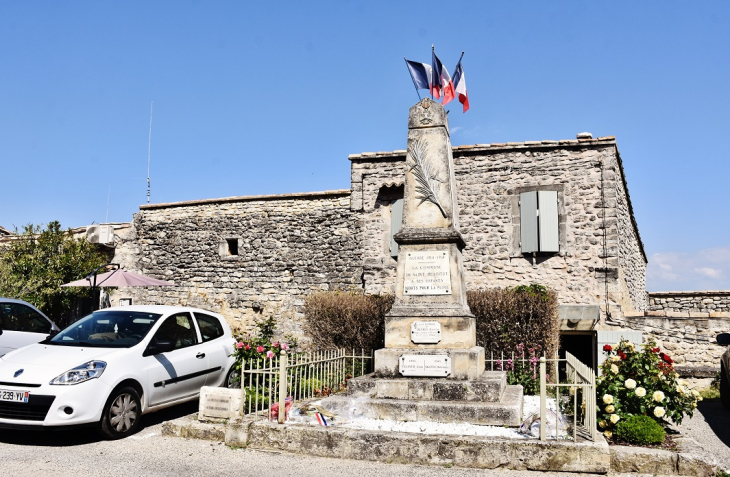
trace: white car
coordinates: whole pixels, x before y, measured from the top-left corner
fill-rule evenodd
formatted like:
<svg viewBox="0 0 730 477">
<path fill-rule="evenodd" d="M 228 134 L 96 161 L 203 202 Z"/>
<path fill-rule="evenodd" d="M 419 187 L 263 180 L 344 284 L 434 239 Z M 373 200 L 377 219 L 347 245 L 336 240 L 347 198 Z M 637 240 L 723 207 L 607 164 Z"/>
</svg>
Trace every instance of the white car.
<svg viewBox="0 0 730 477">
<path fill-rule="evenodd" d="M 234 362 L 233 353 L 235 341 L 224 318 L 218 314 L 194 308 L 163 306 L 123 306 L 96 311 L 42 342 L 13 351 L 0 358 L 0 428 L 38 428 L 96 424 L 104 437 L 115 439 L 134 433 L 139 428 L 141 415 L 198 398 L 201 386 L 220 386 L 228 383 Z"/>
<path fill-rule="evenodd" d="M 21 300 L 6 298 L 0 298 L 0 357 L 11 351 L 46 339 L 51 332 L 58 331 L 58 327 L 44 314 L 31 304 Z"/>
</svg>

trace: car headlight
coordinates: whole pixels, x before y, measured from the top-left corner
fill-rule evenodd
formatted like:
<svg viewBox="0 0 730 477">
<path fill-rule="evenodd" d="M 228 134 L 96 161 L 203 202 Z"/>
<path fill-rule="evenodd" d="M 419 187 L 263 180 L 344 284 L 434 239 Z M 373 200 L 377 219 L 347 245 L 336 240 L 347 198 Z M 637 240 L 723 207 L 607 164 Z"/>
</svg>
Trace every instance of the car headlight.
<svg viewBox="0 0 730 477">
<path fill-rule="evenodd" d="M 106 363 L 102 361 L 90 361 L 65 372 L 52 380 L 49 384 L 54 385 L 68 385 L 77 384 L 91 379 L 98 378 L 105 371 Z"/>
</svg>

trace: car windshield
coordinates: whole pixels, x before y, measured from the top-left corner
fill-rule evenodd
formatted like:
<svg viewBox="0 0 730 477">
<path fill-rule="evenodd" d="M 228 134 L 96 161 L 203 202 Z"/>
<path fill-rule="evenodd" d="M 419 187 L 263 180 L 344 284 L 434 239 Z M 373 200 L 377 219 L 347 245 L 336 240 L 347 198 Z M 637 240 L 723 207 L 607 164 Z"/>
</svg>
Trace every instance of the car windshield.
<svg viewBox="0 0 730 477">
<path fill-rule="evenodd" d="M 45 342 L 53 345 L 74 346 L 128 348 L 138 344 L 150 330 L 154 323 L 160 318 L 161 314 L 134 311 L 114 310 L 100 310 L 79 320 Z"/>
</svg>

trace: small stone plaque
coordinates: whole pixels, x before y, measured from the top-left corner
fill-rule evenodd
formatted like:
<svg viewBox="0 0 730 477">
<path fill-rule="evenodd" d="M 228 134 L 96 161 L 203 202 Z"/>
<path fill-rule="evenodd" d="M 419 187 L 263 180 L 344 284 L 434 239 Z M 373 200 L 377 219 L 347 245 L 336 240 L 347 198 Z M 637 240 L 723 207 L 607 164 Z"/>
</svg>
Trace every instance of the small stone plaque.
<svg viewBox="0 0 730 477">
<path fill-rule="evenodd" d="M 441 342 L 441 326 L 439 322 L 435 321 L 416 321 L 411 324 L 411 340 L 413 343 L 424 344 L 433 344 Z"/>
<path fill-rule="evenodd" d="M 449 357 L 445 355 L 402 355 L 399 364 L 399 371 L 403 376 L 410 377 L 447 377 L 451 372 L 451 361 Z"/>
<path fill-rule="evenodd" d="M 404 295 L 432 295 L 451 294 L 451 282 L 449 260 L 449 253 L 446 251 L 418 251 L 406 253 L 404 269 Z"/>
<path fill-rule="evenodd" d="M 228 418 L 231 413 L 231 396 L 221 395 L 216 395 L 212 396 L 208 396 L 203 409 L 202 413 L 205 417 L 222 418 Z"/>
</svg>

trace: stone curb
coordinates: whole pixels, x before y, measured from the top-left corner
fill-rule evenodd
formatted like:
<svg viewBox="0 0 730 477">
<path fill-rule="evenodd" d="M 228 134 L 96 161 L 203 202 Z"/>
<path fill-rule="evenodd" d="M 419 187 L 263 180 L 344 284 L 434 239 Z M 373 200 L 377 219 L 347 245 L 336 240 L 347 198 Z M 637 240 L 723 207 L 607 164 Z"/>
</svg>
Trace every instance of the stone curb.
<svg viewBox="0 0 730 477">
<path fill-rule="evenodd" d="M 675 452 L 666 450 L 623 446 L 610 446 L 611 464 L 611 471 L 618 473 L 658 475 L 695 476 L 701 477 L 716 475 L 716 465 L 698 454 L 701 450 L 694 440 L 687 438 L 681 438 L 679 445 L 679 452 Z"/>
<path fill-rule="evenodd" d="M 678 438 L 679 452 L 664 450 L 622 446 L 610 446 L 602 439 L 597 443 L 546 442 L 474 436 L 433 435 L 360 430 L 344 428 L 294 425 L 280 425 L 266 421 L 240 420 L 215 423 L 199 422 L 196 413 L 182 418 L 164 423 L 162 435 L 224 442 L 229 446 L 261 450 L 273 450 L 324 457 L 423 465 L 451 465 L 464 468 L 572 472 L 605 474 L 609 473 L 686 476 L 715 476 L 715 465 L 699 455 L 702 451 L 691 438 Z"/>
</svg>

